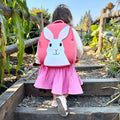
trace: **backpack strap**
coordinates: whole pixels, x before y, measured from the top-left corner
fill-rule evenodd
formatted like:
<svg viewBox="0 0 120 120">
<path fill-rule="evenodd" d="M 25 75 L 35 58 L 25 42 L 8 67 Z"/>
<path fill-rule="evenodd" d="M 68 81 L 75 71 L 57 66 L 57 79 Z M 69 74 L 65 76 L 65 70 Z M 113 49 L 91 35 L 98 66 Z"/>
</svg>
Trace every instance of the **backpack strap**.
<svg viewBox="0 0 120 120">
<path fill-rule="evenodd" d="M 64 23 L 64 21 L 60 20 L 55 20 L 57 21 L 53 22 L 53 24 L 60 23 Z"/>
</svg>

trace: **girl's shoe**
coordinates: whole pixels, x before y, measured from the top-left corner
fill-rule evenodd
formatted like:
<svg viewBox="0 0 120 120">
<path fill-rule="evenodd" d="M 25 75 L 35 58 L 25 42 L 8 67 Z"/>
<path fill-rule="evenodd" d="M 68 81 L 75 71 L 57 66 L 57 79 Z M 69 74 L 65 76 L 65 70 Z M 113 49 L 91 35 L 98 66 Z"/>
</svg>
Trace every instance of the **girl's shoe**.
<svg viewBox="0 0 120 120">
<path fill-rule="evenodd" d="M 56 101 L 57 100 L 53 100 L 52 102 L 52 106 L 55 107 L 59 106 L 58 105 Z"/>
<path fill-rule="evenodd" d="M 67 102 L 65 97 L 63 96 L 59 96 L 55 98 L 57 99 L 56 100 L 58 105 L 58 112 L 61 116 L 65 116 L 64 117 L 68 115 Z"/>
</svg>

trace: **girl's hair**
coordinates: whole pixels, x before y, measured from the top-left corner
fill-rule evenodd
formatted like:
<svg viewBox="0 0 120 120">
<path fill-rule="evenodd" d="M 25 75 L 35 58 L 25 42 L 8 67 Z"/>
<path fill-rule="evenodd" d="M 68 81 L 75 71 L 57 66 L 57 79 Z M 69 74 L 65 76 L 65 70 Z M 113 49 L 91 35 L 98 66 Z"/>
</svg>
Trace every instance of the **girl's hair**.
<svg viewBox="0 0 120 120">
<path fill-rule="evenodd" d="M 72 19 L 72 15 L 70 11 L 66 5 L 62 4 L 60 4 L 55 10 L 52 17 L 52 22 L 53 22 L 57 20 L 62 20 L 66 23 L 70 25 L 71 25 Z"/>
</svg>

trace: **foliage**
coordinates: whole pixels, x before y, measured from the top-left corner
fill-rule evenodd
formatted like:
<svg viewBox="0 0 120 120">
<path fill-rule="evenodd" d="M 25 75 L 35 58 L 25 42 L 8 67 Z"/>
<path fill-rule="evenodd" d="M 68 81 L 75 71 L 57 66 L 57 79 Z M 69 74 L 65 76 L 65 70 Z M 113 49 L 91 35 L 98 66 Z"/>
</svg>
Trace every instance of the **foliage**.
<svg viewBox="0 0 120 120">
<path fill-rule="evenodd" d="M 106 64 L 107 64 L 108 67 L 110 72 L 111 72 L 114 77 L 116 76 L 118 69 L 117 70 L 118 65 L 120 68 L 120 60 L 117 60 L 117 54 L 120 54 L 118 50 L 120 47 L 120 41 L 119 43 L 120 35 L 120 19 L 118 18 L 114 19 L 116 18 L 112 19 L 111 18 L 110 22 L 105 24 L 105 31 L 103 31 L 103 36 L 106 38 L 115 37 L 117 38 L 115 42 L 112 42 L 105 39 L 103 39 L 103 45 L 100 58 L 104 59 Z M 84 35 L 83 44 L 85 41 L 85 43 L 90 45 L 95 51 L 97 50 L 98 46 L 99 25 L 91 25 L 91 34 L 88 34 Z M 92 41 L 91 39 L 92 36 Z M 87 41 L 89 42 L 86 42 Z"/>
<path fill-rule="evenodd" d="M 90 26 L 93 27 L 91 29 L 92 31 L 91 36 L 98 36 L 99 32 L 99 26 L 95 26 L 95 27 L 94 29 L 94 25 Z"/>
<path fill-rule="evenodd" d="M 109 67 L 109 70 L 112 74 L 114 78 L 117 74 L 118 69 L 115 65 L 111 64 Z"/>
<path fill-rule="evenodd" d="M 31 29 L 29 35 L 30 38 L 38 37 L 39 36 L 41 31 L 39 21 L 38 23 L 36 22 L 32 22 L 31 27 Z M 51 16 L 52 15 L 48 13 L 48 8 L 47 10 L 40 8 L 42 9 L 37 8 L 39 9 L 35 8 L 32 8 L 32 10 L 30 10 L 30 13 L 35 16 L 37 16 L 37 13 L 43 13 L 43 18 L 47 20 L 49 20 Z M 27 53 L 33 53 L 34 54 L 37 48 L 37 44 L 36 44 L 31 47 L 26 48 L 25 51 Z M 46 26 L 46 24 L 43 25 Z"/>
<path fill-rule="evenodd" d="M 17 41 L 18 53 L 17 58 L 18 56 L 18 64 L 16 68 L 16 75 L 17 77 L 17 73 L 22 62 L 24 51 L 25 46 L 24 43 L 25 36 L 28 36 L 30 29 L 30 23 L 31 21 L 26 22 L 26 20 L 24 18 L 24 12 L 26 12 L 30 18 L 30 14 L 27 7 L 26 2 L 25 0 L 2 0 L 2 4 L 6 5 L 8 7 L 12 8 L 13 14 L 12 12 L 13 16 L 10 18 L 5 18 L 2 13 L 2 11 L 0 11 L 0 20 L 2 24 L 2 28 L 1 31 L 2 29 L 1 33 L 2 32 L 0 44 L 0 49 L 4 57 L 4 59 L 0 59 L 0 64 L 1 68 L 0 68 L 1 73 L 1 77 L 0 86 L 5 87 L 3 84 L 4 71 L 6 68 L 10 76 L 10 72 L 9 65 L 10 67 L 9 61 L 9 57 L 10 56 L 6 57 L 5 49 L 6 45 L 14 43 Z M 18 10 L 21 12 L 21 16 L 19 16 L 17 12 L 15 11 Z M 9 44 L 10 39 L 11 41 Z"/>
<path fill-rule="evenodd" d="M 40 13 L 38 12 L 43 13 L 43 18 L 47 20 L 50 20 L 51 14 L 48 13 L 48 9 L 46 10 L 42 8 L 41 9 L 37 8 L 39 9 L 36 8 L 32 8 L 32 10 L 30 10 L 30 13 L 33 15 L 37 16 L 37 13 Z M 36 22 L 32 22 L 31 29 L 30 34 L 29 32 L 30 38 L 38 37 L 39 36 L 41 31 L 40 32 L 39 24 Z"/>
<path fill-rule="evenodd" d="M 81 30 L 85 30 L 85 25 L 84 21 L 81 21 L 80 26 L 79 24 L 76 28 L 75 26 L 75 29 L 79 30 L 83 29 Z"/>
<path fill-rule="evenodd" d="M 105 30 L 107 30 L 103 32 L 104 37 L 108 37 L 108 38 L 112 36 L 112 37 L 116 37 L 117 38 L 115 42 L 111 42 L 107 40 L 104 39 L 103 44 L 102 55 L 100 56 L 106 59 L 106 61 L 105 61 L 109 68 L 109 71 L 113 74 L 114 78 L 117 74 L 117 70 L 118 71 L 117 67 L 120 66 L 119 62 L 120 62 L 119 60 L 118 62 L 117 59 L 117 54 L 119 54 L 118 48 L 119 46 L 120 30 L 120 22 L 119 22 L 120 20 L 118 19 L 111 19 L 110 23 L 105 25 Z"/>
<path fill-rule="evenodd" d="M 3 84 L 4 70 L 7 65 L 6 62 L 6 55 L 5 51 L 6 43 L 7 39 L 6 41 L 6 21 L 4 16 L 3 15 L 2 11 L 0 9 L 0 19 L 2 31 L 1 30 L 2 33 L 0 43 L 0 50 L 3 55 L 4 58 L 2 59 L 0 59 L 0 67 L 1 65 L 0 70 L 1 72 L 0 75 L 1 73 L 0 77 L 1 75 L 0 82 L 0 87 L 7 87 L 3 85 Z M 9 72 L 9 69 L 8 70 Z"/>
<path fill-rule="evenodd" d="M 97 48 L 98 39 L 95 35 L 92 40 L 92 41 L 89 42 L 89 44 L 96 52 Z"/>
<path fill-rule="evenodd" d="M 22 63 L 25 46 L 24 43 L 24 30 L 22 25 L 22 21 L 19 15 L 14 11 L 13 18 L 14 23 L 15 27 L 15 31 L 14 32 L 16 33 L 17 43 L 18 53 L 17 57 L 18 59 L 18 63 L 16 69 L 16 76 L 18 76 L 17 71 L 18 73 L 19 68 Z"/>
<path fill-rule="evenodd" d="M 104 39 L 104 45 L 105 47 L 103 47 L 103 51 L 106 51 L 107 53 L 106 58 L 107 56 L 107 60 L 110 60 L 112 62 L 116 62 L 116 59 L 118 51 L 118 40 L 120 37 L 120 29 L 119 31 L 120 25 L 119 27 L 120 23 L 120 22 L 118 22 L 116 23 L 117 20 L 115 19 L 116 20 L 112 19 L 111 19 L 110 23 L 106 25 L 106 28 L 104 29 L 109 31 L 107 32 L 104 31 L 103 34 L 105 37 L 109 37 L 114 36 L 112 37 L 117 37 L 117 39 L 115 43 L 112 43 L 106 40 L 107 41 L 106 43 Z M 106 50 L 106 45 L 107 47 L 107 52 Z"/>
<path fill-rule="evenodd" d="M 85 15 L 87 14 L 88 18 L 88 26 L 89 28 L 92 21 L 93 21 L 92 18 L 90 11 L 90 10 L 84 14 L 84 16 L 82 16 L 80 20 L 79 25 L 78 24 L 75 28 L 78 30 L 83 29 L 81 30 L 85 30 Z"/>
<path fill-rule="evenodd" d="M 48 9 L 46 10 L 42 8 L 41 9 L 37 8 L 39 9 L 35 8 L 31 8 L 33 9 L 29 12 L 32 13 L 30 14 L 37 15 L 37 13 L 40 13 L 38 12 L 43 13 L 43 18 L 46 18 L 44 19 L 49 20 L 51 16 L 52 15 L 48 13 Z"/>
<path fill-rule="evenodd" d="M 91 31 L 89 29 L 89 32 L 83 36 L 83 41 L 82 39 L 83 45 L 87 46 L 85 45 L 88 45 L 91 40 L 92 42 L 93 37 L 91 35 Z"/>
<path fill-rule="evenodd" d="M 97 47 L 98 37 L 99 29 L 99 25 L 91 25 L 90 29 L 88 33 L 89 34 L 84 35 L 86 36 L 82 38 L 85 38 L 82 40 L 86 41 L 84 42 L 88 44 L 85 45 L 90 45 L 96 52 Z M 87 40 L 86 38 L 87 36 Z"/>
<path fill-rule="evenodd" d="M 92 32 L 98 28 L 98 25 L 91 25 L 90 27 Z"/>
</svg>

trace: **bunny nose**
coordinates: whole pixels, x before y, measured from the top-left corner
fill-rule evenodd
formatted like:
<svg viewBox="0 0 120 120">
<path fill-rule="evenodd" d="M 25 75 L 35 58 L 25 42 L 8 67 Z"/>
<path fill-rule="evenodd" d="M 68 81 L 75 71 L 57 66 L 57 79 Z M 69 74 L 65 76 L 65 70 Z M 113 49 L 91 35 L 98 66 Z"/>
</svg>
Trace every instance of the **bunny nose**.
<svg viewBox="0 0 120 120">
<path fill-rule="evenodd" d="M 55 51 L 59 50 L 57 49 L 59 48 L 55 48 Z"/>
</svg>

